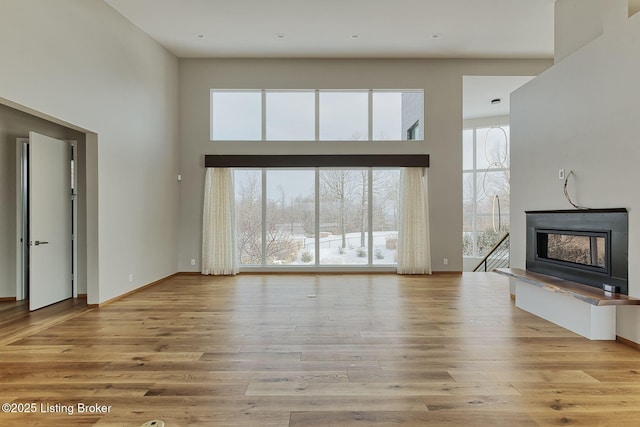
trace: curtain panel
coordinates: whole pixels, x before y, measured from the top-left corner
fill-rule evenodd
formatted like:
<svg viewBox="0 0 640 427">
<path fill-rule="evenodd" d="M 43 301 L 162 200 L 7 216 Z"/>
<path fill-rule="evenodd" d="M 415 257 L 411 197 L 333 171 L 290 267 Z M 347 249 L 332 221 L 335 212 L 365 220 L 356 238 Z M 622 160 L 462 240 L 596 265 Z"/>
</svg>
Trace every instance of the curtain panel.
<svg viewBox="0 0 640 427">
<path fill-rule="evenodd" d="M 400 212 L 398 228 L 398 259 L 397 274 L 431 274 L 428 193 L 428 187 L 427 168 L 412 168 L 401 168 L 400 187 Z"/>
<path fill-rule="evenodd" d="M 201 274 L 210 275 L 236 275 L 239 271 L 235 215 L 235 194 L 233 178 L 233 170 L 229 168 L 206 168 L 203 217 L 202 266 Z"/>
</svg>

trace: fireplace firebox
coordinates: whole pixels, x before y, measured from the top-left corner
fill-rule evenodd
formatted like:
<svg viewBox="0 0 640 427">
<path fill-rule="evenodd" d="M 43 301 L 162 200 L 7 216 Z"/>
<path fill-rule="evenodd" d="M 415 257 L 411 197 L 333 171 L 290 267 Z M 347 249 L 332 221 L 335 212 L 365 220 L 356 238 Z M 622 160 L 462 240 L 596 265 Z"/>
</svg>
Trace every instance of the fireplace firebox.
<svg viewBox="0 0 640 427">
<path fill-rule="evenodd" d="M 603 289 L 610 292 L 628 295 L 628 214 L 626 209 L 594 209 L 584 210 L 526 211 L 527 232 L 526 241 L 526 270 L 549 275 Z"/>
</svg>

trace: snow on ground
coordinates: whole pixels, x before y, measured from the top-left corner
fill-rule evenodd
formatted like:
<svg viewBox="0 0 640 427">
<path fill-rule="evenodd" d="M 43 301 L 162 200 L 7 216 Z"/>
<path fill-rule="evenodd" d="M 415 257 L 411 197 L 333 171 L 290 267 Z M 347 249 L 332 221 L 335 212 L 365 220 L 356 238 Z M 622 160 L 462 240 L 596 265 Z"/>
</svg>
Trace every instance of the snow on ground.
<svg viewBox="0 0 640 427">
<path fill-rule="evenodd" d="M 320 265 L 368 265 L 368 240 L 365 234 L 365 240 L 364 247 L 361 249 L 361 234 L 357 232 L 346 234 L 347 243 L 345 248 L 341 251 L 342 239 L 342 235 L 333 235 L 319 239 L 320 247 Z M 373 232 L 373 264 L 378 265 L 387 265 L 396 264 L 395 255 L 396 249 L 387 249 L 387 238 L 397 239 L 397 231 L 385 231 L 383 232 Z M 313 265 L 315 262 L 315 238 L 309 238 L 301 236 L 297 238 L 303 241 L 303 245 L 295 261 L 287 265 Z M 306 263 L 302 259 L 305 251 L 313 258 Z"/>
</svg>

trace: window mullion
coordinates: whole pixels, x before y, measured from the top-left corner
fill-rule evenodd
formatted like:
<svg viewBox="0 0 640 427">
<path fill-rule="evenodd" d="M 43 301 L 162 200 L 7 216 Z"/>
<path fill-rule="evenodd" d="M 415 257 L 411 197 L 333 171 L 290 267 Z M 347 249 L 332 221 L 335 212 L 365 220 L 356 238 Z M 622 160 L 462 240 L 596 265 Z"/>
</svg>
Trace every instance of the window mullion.
<svg viewBox="0 0 640 427">
<path fill-rule="evenodd" d="M 372 205 L 373 195 L 373 190 L 372 186 L 373 180 L 372 178 L 373 174 L 373 169 L 368 167 L 368 180 L 367 199 L 368 233 L 368 264 L 370 267 L 373 266 L 373 209 Z"/>
<path fill-rule="evenodd" d="M 315 223 L 314 230 L 315 238 L 314 242 L 315 258 L 315 266 L 319 267 L 320 263 L 319 259 L 320 259 L 320 200 L 320 174 L 319 169 L 317 166 L 315 169 L 315 194 L 314 201 L 315 205 L 314 207 Z"/>
<path fill-rule="evenodd" d="M 261 112 L 262 118 L 262 127 L 261 132 L 262 136 L 261 141 L 266 141 L 267 140 L 266 135 L 266 126 L 267 128 L 266 119 L 266 92 L 267 91 L 263 90 L 261 92 L 262 96 L 261 100 L 262 104 Z"/>
<path fill-rule="evenodd" d="M 264 167 L 262 170 L 262 195 L 261 199 L 262 205 L 262 260 L 261 264 L 263 268 L 266 266 L 267 237 L 267 171 Z"/>
<path fill-rule="evenodd" d="M 319 90 L 315 90 L 315 141 L 319 141 L 320 139 L 320 123 L 319 125 L 320 116 L 319 105 L 320 107 L 319 94 Z"/>
<path fill-rule="evenodd" d="M 472 176 L 473 187 L 472 192 L 473 196 L 472 211 L 472 240 L 473 244 L 472 253 L 474 257 L 478 257 L 477 236 L 477 158 L 477 130 L 478 129 L 474 128 L 473 133 L 473 157 L 472 162 L 473 172 Z"/>
<path fill-rule="evenodd" d="M 367 140 L 372 142 L 373 138 L 373 105 L 372 107 L 373 99 L 373 91 L 369 89 L 368 94 L 368 135 Z"/>
</svg>

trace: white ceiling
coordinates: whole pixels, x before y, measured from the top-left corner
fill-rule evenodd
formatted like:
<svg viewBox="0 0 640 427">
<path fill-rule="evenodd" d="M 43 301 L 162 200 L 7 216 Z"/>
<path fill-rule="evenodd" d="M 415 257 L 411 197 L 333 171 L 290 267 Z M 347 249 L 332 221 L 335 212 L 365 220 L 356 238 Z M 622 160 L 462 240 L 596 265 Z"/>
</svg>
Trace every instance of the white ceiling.
<svg viewBox="0 0 640 427">
<path fill-rule="evenodd" d="M 180 58 L 240 57 L 267 58 L 549 58 L 553 56 L 554 0 L 104 0 L 110 5 L 161 44 Z"/>
<path fill-rule="evenodd" d="M 508 115 L 510 111 L 510 94 L 515 90 L 533 78 L 529 76 L 463 76 L 463 119 L 472 119 Z M 497 104 L 491 104 L 491 100 L 499 98 L 501 102 Z"/>
<path fill-rule="evenodd" d="M 553 58 L 554 0 L 104 0 L 137 26 L 180 58 L 246 57 L 257 58 Z M 464 119 L 508 114 L 510 93 L 530 78 L 524 77 L 464 77 Z M 489 104 L 492 98 L 502 98 L 500 106 Z"/>
</svg>

